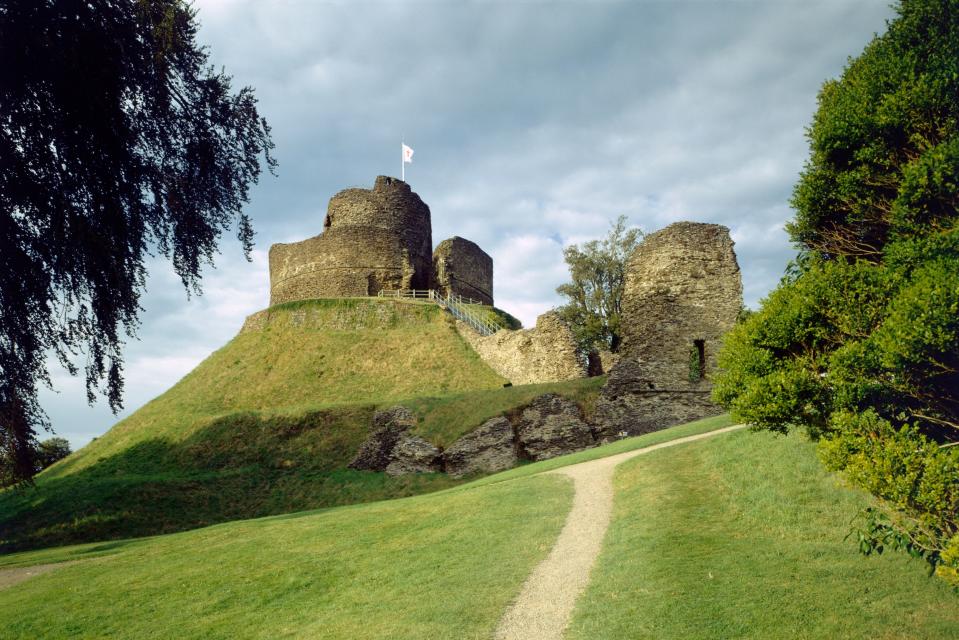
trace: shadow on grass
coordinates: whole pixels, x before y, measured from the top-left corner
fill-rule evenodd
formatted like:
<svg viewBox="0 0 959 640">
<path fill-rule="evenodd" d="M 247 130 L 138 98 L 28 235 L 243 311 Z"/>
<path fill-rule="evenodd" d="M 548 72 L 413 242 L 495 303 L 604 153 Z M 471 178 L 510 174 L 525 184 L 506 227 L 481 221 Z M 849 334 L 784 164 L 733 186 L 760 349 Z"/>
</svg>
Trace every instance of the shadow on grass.
<svg viewBox="0 0 959 640">
<path fill-rule="evenodd" d="M 351 504 L 423 493 L 459 484 L 442 474 L 398 477 L 349 470 L 345 467 L 367 435 L 374 409 L 373 405 L 358 405 L 315 411 L 293 416 L 264 416 L 253 413 L 241 413 L 215 418 L 184 441 L 147 440 L 74 473 L 42 474 L 34 487 L 0 492 L 0 553 L 68 544 L 169 533 L 226 521 Z M 98 545 L 87 551 L 106 550 L 127 540 Z"/>
</svg>

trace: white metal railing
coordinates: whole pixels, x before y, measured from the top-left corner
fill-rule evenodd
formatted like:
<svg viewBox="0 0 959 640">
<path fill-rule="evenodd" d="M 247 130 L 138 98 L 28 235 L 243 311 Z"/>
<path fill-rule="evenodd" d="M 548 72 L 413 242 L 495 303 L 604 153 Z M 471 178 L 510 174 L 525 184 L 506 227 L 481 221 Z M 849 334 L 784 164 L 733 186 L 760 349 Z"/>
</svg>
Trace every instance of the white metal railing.
<svg viewBox="0 0 959 640">
<path fill-rule="evenodd" d="M 477 315 L 470 309 L 468 305 L 481 305 L 486 306 L 482 302 L 452 294 L 444 296 L 439 292 L 431 289 L 427 290 L 410 290 L 382 290 L 378 291 L 378 297 L 429 300 L 434 302 L 483 336 L 489 336 L 504 327 L 498 323 L 493 322 Z"/>
</svg>

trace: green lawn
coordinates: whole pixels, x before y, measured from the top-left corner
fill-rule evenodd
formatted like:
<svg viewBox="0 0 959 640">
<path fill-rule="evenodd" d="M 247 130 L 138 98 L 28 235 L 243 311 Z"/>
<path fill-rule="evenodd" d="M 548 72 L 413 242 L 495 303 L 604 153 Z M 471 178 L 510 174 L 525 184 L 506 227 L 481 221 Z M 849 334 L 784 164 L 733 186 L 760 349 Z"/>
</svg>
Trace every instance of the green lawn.
<svg viewBox="0 0 959 640">
<path fill-rule="evenodd" d="M 426 496 L 232 523 L 167 536 L 20 553 L 0 557 L 0 567 L 89 558 L 0 592 L 0 627 L 7 638 L 111 637 L 246 638 L 301 637 L 346 638 L 488 638 L 529 572 L 553 545 L 571 504 L 571 485 L 566 479 L 532 473 L 726 426 L 730 419 L 721 416 L 512 470 Z M 939 581 L 926 578 L 921 565 L 902 556 L 860 557 L 853 543 L 843 541 L 851 516 L 867 498 L 840 485 L 818 465 L 813 445 L 799 438 L 741 431 L 648 454 L 626 463 L 617 471 L 614 518 L 593 578 L 575 613 L 568 638 L 959 638 L 959 599 Z"/>
<path fill-rule="evenodd" d="M 487 638 L 532 568 L 546 556 L 571 504 L 572 484 L 557 477 L 536 477 L 512 483 L 314 513 L 238 522 L 121 545 L 110 555 L 67 566 L 0 592 L 0 626 L 4 638 L 285 638 Z M 74 552 L 74 557 L 97 552 L 95 545 Z M 49 552 L 34 552 L 33 559 L 52 558 Z"/>
<path fill-rule="evenodd" d="M 617 472 L 614 519 L 589 589 L 577 607 L 569 638 L 573 639 L 812 638 L 938 638 L 959 639 L 959 598 L 939 580 L 926 578 L 923 565 L 898 554 L 863 558 L 852 541 L 844 541 L 852 517 L 867 499 L 861 494 L 840 486 L 838 478 L 823 471 L 815 456 L 814 445 L 797 436 L 784 437 L 744 431 L 648 454 L 624 464 Z"/>
</svg>

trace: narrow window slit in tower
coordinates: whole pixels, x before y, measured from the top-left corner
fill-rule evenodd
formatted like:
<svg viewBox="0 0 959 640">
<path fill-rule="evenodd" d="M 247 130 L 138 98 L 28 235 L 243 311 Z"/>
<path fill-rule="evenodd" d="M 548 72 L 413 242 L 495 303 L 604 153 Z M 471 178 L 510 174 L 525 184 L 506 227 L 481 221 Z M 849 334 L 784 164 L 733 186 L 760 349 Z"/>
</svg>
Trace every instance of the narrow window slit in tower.
<svg viewBox="0 0 959 640">
<path fill-rule="evenodd" d="M 705 378 L 706 367 L 705 354 L 705 341 L 701 339 L 699 340 L 694 340 L 694 346 L 695 346 L 698 358 L 698 379 L 701 380 Z"/>
</svg>

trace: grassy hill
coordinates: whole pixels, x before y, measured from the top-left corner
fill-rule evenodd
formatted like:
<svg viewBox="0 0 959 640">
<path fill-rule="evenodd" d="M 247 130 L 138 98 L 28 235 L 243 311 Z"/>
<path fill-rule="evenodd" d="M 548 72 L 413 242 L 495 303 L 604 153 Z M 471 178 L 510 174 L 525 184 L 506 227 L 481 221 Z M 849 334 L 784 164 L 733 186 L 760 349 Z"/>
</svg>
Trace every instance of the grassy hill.
<svg viewBox="0 0 959 640">
<path fill-rule="evenodd" d="M 484 364 L 456 332 L 450 317 L 433 304 L 403 300 L 345 299 L 289 303 L 254 315 L 247 328 L 171 388 L 122 421 L 103 436 L 38 476 L 36 489 L 0 491 L 0 550 L 170 532 L 229 520 L 412 495 L 458 484 L 441 473 L 397 478 L 345 469 L 365 437 L 375 410 L 402 401 L 420 416 L 419 431 L 443 447 L 493 415 L 523 404 L 549 389 L 563 393 L 588 405 L 602 381 L 597 379 L 503 389 L 504 380 Z"/>
<path fill-rule="evenodd" d="M 407 499 L 232 523 L 155 538 L 0 556 L 0 567 L 66 560 L 83 560 L 0 592 L 0 627 L 9 638 L 111 637 L 248 638 L 256 637 L 393 638 L 488 638 L 530 571 L 548 552 L 571 505 L 571 483 L 557 476 L 532 476 L 534 472 L 715 428 L 729 422 L 718 417 L 540 463 L 531 464 L 446 491 Z M 800 438 L 742 431 L 651 453 L 624 464 L 617 473 L 614 518 L 590 586 L 578 604 L 568 638 L 954 638 L 959 636 L 959 612 L 955 595 L 939 581 L 926 578 L 921 566 L 899 555 L 863 558 L 845 538 L 850 515 L 869 498 L 840 485 L 818 465 L 812 445 Z"/>
</svg>

